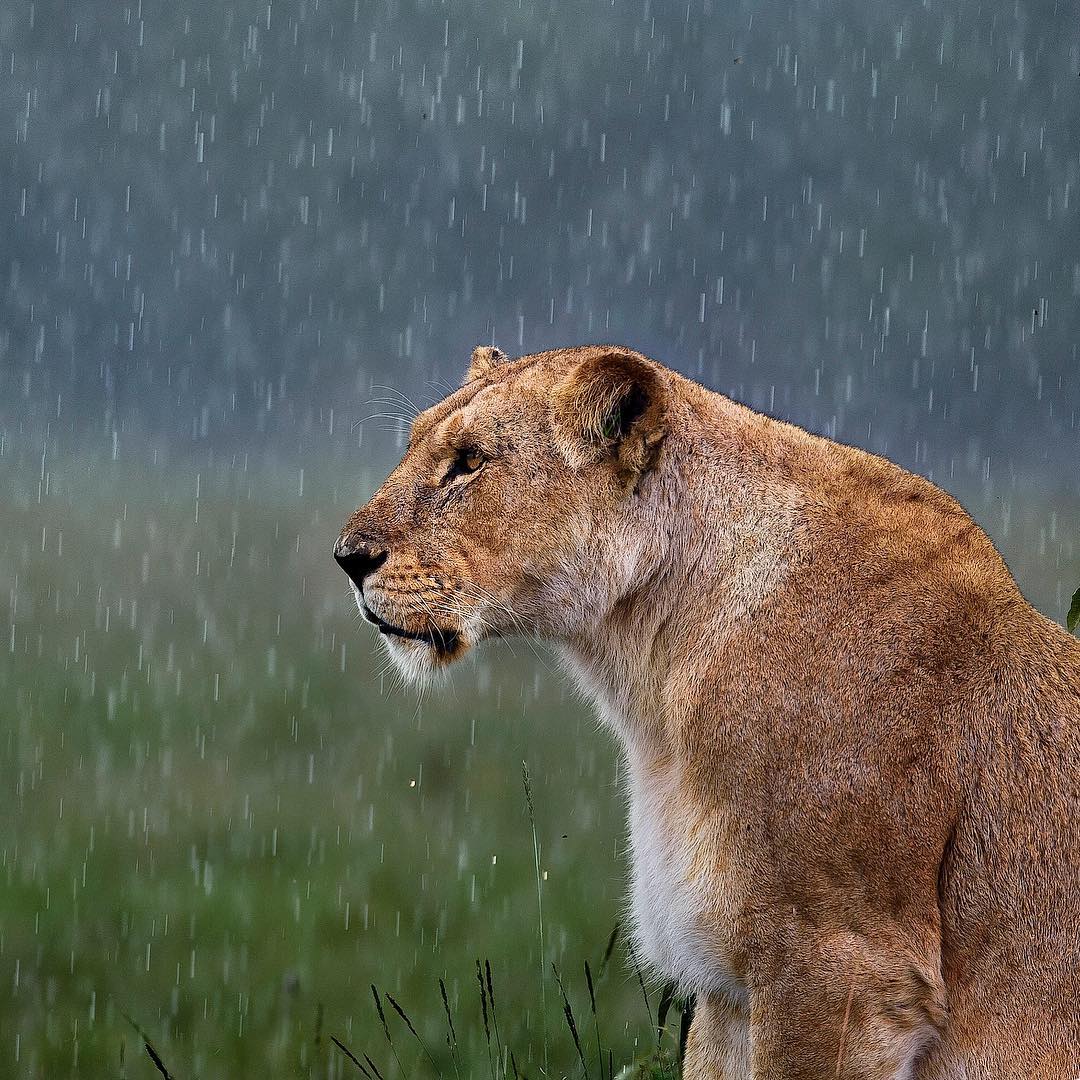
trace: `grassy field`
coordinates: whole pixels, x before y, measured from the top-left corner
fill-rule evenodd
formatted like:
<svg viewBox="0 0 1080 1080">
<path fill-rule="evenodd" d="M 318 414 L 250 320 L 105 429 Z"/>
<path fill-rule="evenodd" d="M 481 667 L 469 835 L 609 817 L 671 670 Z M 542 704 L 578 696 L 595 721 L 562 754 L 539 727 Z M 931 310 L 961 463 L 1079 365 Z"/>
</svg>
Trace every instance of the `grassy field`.
<svg viewBox="0 0 1080 1080">
<path fill-rule="evenodd" d="M 175 1078 L 410 1076 L 603 1076 L 655 1048 L 658 992 L 647 1001 L 621 941 L 605 957 L 624 891 L 622 800 L 617 755 L 545 656 L 521 642 L 487 652 L 422 701 L 381 673 L 381 656 L 367 627 L 360 627 L 329 549 L 346 514 L 380 477 L 352 477 L 346 487 L 286 469 L 252 471 L 234 460 L 199 468 L 137 460 L 43 463 L 10 450 L 0 460 L 0 572 L 10 608 L 0 641 L 0 782 L 7 797 L 0 830 L 0 1077 L 158 1076 L 136 1024 Z M 1041 501 L 986 498 L 983 516 L 1037 602 L 1060 619 L 1079 573 L 1072 529 Z M 578 1056 L 553 963 L 562 979 L 582 1044 Z M 522 762 L 529 763 L 534 814 L 526 806 Z M 587 960 L 595 983 L 595 1024 L 583 968 Z M 672 1008 L 668 1048 L 680 1022 Z"/>
<path fill-rule="evenodd" d="M 552 962 L 564 981 L 595 1076 L 596 1039 L 582 965 L 595 973 L 601 1043 L 619 1065 L 649 1050 L 655 1037 L 636 977 L 621 945 L 602 963 L 624 888 L 617 756 L 542 656 L 520 643 L 465 666 L 449 688 L 422 701 L 380 673 L 381 657 L 368 627 L 360 627 L 329 548 L 363 479 L 344 496 L 298 476 L 257 478 L 232 464 L 197 474 L 97 462 L 48 471 L 12 467 L 4 476 L 0 559 L 11 612 L 0 655 L 0 776 L 8 803 L 0 821 L 0 1076 L 156 1076 L 130 1020 L 141 1027 L 175 1077 L 362 1075 L 331 1039 L 373 1059 L 383 1075 L 513 1075 L 509 1055 L 527 1075 L 581 1073 Z M 494 1002 L 482 1002 L 476 962 L 489 963 Z M 443 978 L 457 1041 L 452 1054 L 438 979 Z M 388 994 L 408 1013 L 423 1046 L 382 996 Z M 377 985 L 394 1046 L 389 1046 L 370 986 Z M 531 822 L 522 781 L 527 760 L 535 812 Z M 532 825 L 540 855 L 539 899 Z"/>
</svg>

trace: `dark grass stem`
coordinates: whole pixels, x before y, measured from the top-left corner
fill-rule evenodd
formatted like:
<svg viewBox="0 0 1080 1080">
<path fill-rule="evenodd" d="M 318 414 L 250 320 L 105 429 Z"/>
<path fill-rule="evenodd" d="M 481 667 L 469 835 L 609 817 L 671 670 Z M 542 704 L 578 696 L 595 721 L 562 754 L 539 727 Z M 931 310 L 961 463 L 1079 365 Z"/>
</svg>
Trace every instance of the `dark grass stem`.
<svg viewBox="0 0 1080 1080">
<path fill-rule="evenodd" d="M 365 1061 L 374 1074 L 377 1080 L 384 1080 L 383 1076 L 368 1054 L 364 1053 L 364 1058 Z"/>
<path fill-rule="evenodd" d="M 657 1048 L 660 1049 L 662 1040 L 666 1026 L 667 1017 L 671 1006 L 674 1000 L 677 987 L 675 982 L 669 980 L 663 985 L 657 1011 Z"/>
<path fill-rule="evenodd" d="M 440 1071 L 438 1064 L 430 1052 L 427 1046 L 403 1008 L 390 993 L 386 992 L 385 997 L 395 1011 L 404 1022 L 415 1039 L 437 1075 Z"/>
<path fill-rule="evenodd" d="M 549 1054 L 547 1024 L 544 931 L 542 900 L 542 882 L 540 866 L 540 856 L 531 786 L 531 780 L 527 763 L 522 761 L 522 775 L 532 838 L 537 896 L 539 947 L 539 972 L 541 996 L 541 1028 L 542 1032 L 544 1073 L 548 1072 L 548 1058 Z"/>
<path fill-rule="evenodd" d="M 604 1059 L 597 1010 L 593 977 L 587 958 L 584 962 L 584 972 L 589 995 L 596 1045 L 598 1071 L 599 1069 L 600 1080 L 604 1080 Z"/>
<path fill-rule="evenodd" d="M 491 1010 L 492 1024 L 495 1032 L 496 1044 L 500 1061 L 504 1059 L 503 1049 L 497 1015 L 490 960 L 485 959 L 484 967 L 488 998 Z M 500 1069 L 501 1074 L 505 1074 L 505 1064 Z"/>
<path fill-rule="evenodd" d="M 480 994 L 481 1009 L 484 1028 L 486 1053 L 487 1057 L 489 1074 L 495 1080 L 495 1070 L 492 1058 L 492 1048 L 491 1031 L 489 1023 L 489 1014 L 486 989 L 479 960 L 476 960 L 476 976 Z"/>
<path fill-rule="evenodd" d="M 654 1021 L 652 1009 L 649 999 L 642 972 L 634 949 L 632 944 L 628 939 L 627 944 L 627 950 L 633 966 L 643 998 L 649 1019 L 650 1027 L 654 1026 Z"/>
<path fill-rule="evenodd" d="M 145 1051 L 159 1073 L 166 1080 L 175 1080 L 145 1032 L 131 1016 L 121 1009 L 121 1015 L 136 1032 L 143 1042 Z"/>
<path fill-rule="evenodd" d="M 679 1037 L 678 1060 L 680 1071 L 685 1057 L 690 1028 L 694 1013 L 695 1000 L 691 997 L 684 1000 L 681 1012 Z"/>
<path fill-rule="evenodd" d="M 461 1076 L 457 1052 L 457 1038 L 444 981 L 440 976 L 439 981 L 440 993 L 448 1026 L 448 1034 L 447 1041 L 456 1076 Z"/>
<path fill-rule="evenodd" d="M 597 974 L 598 980 L 603 978 L 618 939 L 621 927 L 617 921 L 613 927 L 608 940 Z"/>
<path fill-rule="evenodd" d="M 359 1060 L 351 1050 L 340 1040 L 335 1036 L 331 1036 L 331 1041 L 358 1069 L 367 1080 L 372 1080 L 372 1075 Z"/>
<path fill-rule="evenodd" d="M 165 1080 L 173 1080 L 171 1075 L 151 1043 L 144 1041 L 144 1047 L 147 1054 L 158 1071 Z"/>
<path fill-rule="evenodd" d="M 556 982 L 562 998 L 564 1009 L 564 1015 L 574 1043 L 586 1080 L 590 1077 L 589 1071 L 572 1008 L 567 994 L 556 965 L 552 962 L 552 968 Z"/>
<path fill-rule="evenodd" d="M 404 1076 L 408 1075 L 398 1054 L 397 1048 L 394 1043 L 382 1005 L 379 993 L 375 985 L 371 983 L 371 990 L 379 1018 L 386 1038 L 401 1075 Z"/>
</svg>

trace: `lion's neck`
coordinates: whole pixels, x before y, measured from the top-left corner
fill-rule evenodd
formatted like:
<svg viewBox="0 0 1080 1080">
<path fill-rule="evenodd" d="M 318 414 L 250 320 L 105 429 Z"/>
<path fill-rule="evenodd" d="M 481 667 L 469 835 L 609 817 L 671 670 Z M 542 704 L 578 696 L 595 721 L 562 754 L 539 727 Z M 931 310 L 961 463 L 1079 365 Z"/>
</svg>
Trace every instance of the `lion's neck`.
<svg viewBox="0 0 1080 1080">
<path fill-rule="evenodd" d="M 800 545 L 801 498 L 785 477 L 763 475 L 759 457 L 738 454 L 739 440 L 725 427 L 722 447 L 694 431 L 693 470 L 668 469 L 651 488 L 634 525 L 652 538 L 615 603 L 584 633 L 564 643 L 564 658 L 582 690 L 594 700 L 605 723 L 615 731 L 633 759 L 678 757 L 680 745 L 678 710 L 688 703 L 731 638 L 786 578 Z"/>
</svg>

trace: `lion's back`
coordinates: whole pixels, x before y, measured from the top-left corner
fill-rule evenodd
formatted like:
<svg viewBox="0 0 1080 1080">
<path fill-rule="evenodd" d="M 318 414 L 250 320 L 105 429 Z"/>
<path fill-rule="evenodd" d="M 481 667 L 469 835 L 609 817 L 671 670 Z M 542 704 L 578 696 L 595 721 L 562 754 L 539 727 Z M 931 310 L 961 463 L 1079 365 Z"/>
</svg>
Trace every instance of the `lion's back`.
<svg viewBox="0 0 1080 1080">
<path fill-rule="evenodd" d="M 855 454 L 821 508 L 833 534 L 822 542 L 851 593 L 848 620 L 858 624 L 863 673 L 891 669 L 895 716 L 919 711 L 926 748 L 940 756 L 940 780 L 952 784 L 953 825 L 946 841 L 938 877 L 943 973 L 951 1001 L 962 1013 L 992 1017 L 1015 1042 L 1050 1052 L 1063 1044 L 1080 1053 L 1080 642 L 1028 604 L 989 538 L 953 498 L 926 481 L 877 458 Z M 1071 1036 L 1061 1031 L 1062 1007 L 1073 1017 Z"/>
</svg>

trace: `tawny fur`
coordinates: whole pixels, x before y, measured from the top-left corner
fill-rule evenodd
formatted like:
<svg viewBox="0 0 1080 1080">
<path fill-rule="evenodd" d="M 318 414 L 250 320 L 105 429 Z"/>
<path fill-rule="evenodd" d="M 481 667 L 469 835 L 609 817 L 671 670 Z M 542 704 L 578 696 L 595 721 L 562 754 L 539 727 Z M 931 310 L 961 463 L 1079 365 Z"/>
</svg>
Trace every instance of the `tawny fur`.
<svg viewBox="0 0 1080 1080">
<path fill-rule="evenodd" d="M 949 495 L 887 461 L 761 416 L 625 348 L 594 346 L 513 359 L 479 347 L 464 387 L 417 418 L 406 456 L 373 499 L 350 518 L 337 545 L 340 555 L 363 549 L 385 559 L 357 590 L 358 600 L 383 622 L 412 632 L 443 631 L 442 646 L 388 635 L 386 644 L 405 673 L 431 674 L 487 637 L 527 633 L 554 643 L 617 737 L 628 762 L 634 917 L 639 945 L 652 966 L 698 996 L 685 1073 L 696 1080 L 1014 1080 L 1074 1080 L 1080 1068 L 1080 643 L 1028 605 L 988 538 Z M 484 464 L 464 473 L 449 468 L 463 449 Z"/>
</svg>

